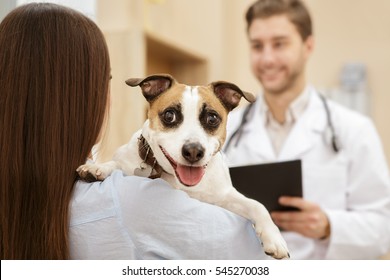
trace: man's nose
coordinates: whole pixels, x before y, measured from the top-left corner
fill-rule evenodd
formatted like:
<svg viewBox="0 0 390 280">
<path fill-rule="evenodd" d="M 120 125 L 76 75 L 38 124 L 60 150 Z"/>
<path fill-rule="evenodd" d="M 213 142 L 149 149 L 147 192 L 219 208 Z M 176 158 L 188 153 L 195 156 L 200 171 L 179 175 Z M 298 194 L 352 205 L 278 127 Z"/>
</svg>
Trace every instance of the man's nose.
<svg viewBox="0 0 390 280">
<path fill-rule="evenodd" d="M 267 63 L 271 63 L 275 61 L 276 55 L 275 50 L 269 45 L 265 45 L 267 46 L 264 46 L 261 56 L 261 58 L 262 62 Z"/>
</svg>

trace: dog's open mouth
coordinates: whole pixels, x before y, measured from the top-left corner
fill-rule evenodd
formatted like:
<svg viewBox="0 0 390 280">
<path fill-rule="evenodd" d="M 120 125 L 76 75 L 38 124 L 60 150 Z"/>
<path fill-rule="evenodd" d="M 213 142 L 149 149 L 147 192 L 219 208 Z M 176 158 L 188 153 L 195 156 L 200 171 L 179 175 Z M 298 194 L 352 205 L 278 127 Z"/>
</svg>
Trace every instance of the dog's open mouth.
<svg viewBox="0 0 390 280">
<path fill-rule="evenodd" d="M 205 166 L 194 166 L 178 164 L 160 145 L 160 148 L 165 156 L 172 166 L 175 172 L 176 176 L 183 185 L 190 187 L 197 185 L 201 180 L 202 179 L 204 174 L 205 174 Z"/>
</svg>

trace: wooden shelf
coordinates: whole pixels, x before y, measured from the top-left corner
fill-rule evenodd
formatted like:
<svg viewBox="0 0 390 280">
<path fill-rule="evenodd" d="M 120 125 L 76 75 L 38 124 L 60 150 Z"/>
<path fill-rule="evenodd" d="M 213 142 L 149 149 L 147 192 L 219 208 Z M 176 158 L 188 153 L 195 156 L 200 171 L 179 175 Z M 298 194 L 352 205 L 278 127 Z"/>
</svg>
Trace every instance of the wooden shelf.
<svg viewBox="0 0 390 280">
<path fill-rule="evenodd" d="M 158 73 L 168 73 L 175 77 L 179 82 L 194 85 L 203 84 L 207 83 L 207 59 L 196 53 L 164 39 L 155 34 L 145 32 L 146 52 L 146 75 Z"/>
</svg>

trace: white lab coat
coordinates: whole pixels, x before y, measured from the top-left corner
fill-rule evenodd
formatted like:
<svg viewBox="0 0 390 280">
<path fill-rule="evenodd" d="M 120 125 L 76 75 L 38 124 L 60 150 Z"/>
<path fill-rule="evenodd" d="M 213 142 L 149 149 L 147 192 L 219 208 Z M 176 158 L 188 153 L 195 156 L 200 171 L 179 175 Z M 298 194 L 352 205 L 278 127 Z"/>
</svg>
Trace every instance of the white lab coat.
<svg viewBox="0 0 390 280">
<path fill-rule="evenodd" d="M 328 216 L 331 227 L 331 237 L 327 240 L 318 240 L 306 238 L 296 233 L 290 232 L 283 232 L 293 259 L 375 259 L 390 251 L 390 185 L 388 169 L 379 137 L 371 121 L 366 117 L 328 100 L 331 115 L 337 136 L 341 145 L 341 149 L 337 154 L 331 147 L 331 136 L 323 103 L 314 88 L 308 87 L 310 94 L 309 103 L 304 113 L 297 121 L 287 138 L 278 156 L 275 154 L 259 110 L 263 97 L 259 97 L 250 113 L 248 122 L 243 127 L 242 135 L 236 147 L 234 138 L 226 153 L 230 166 L 236 166 L 296 159 L 302 159 L 303 191 L 304 198 L 320 205 Z M 240 125 L 244 109 L 237 109 L 230 114 L 228 124 L 228 140 L 230 136 Z M 260 180 L 259 185 L 253 187 L 263 187 Z"/>
</svg>

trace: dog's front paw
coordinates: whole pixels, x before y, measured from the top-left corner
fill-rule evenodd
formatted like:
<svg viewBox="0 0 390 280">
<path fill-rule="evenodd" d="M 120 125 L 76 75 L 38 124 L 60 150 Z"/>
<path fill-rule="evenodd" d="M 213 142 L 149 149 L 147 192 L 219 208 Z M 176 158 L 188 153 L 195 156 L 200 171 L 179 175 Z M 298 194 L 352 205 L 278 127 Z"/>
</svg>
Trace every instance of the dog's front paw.
<svg viewBox="0 0 390 280">
<path fill-rule="evenodd" d="M 78 173 L 80 178 L 88 182 L 91 182 L 99 180 L 101 181 L 108 177 L 111 174 L 112 170 L 106 166 L 102 164 L 84 164 L 77 168 L 76 172 Z"/>
<path fill-rule="evenodd" d="M 276 259 L 285 259 L 290 258 L 290 255 L 288 250 L 287 245 L 278 228 L 274 225 L 272 225 L 271 228 L 262 228 L 264 229 L 260 232 L 256 232 L 262 241 L 264 252 L 268 255 Z"/>
</svg>

